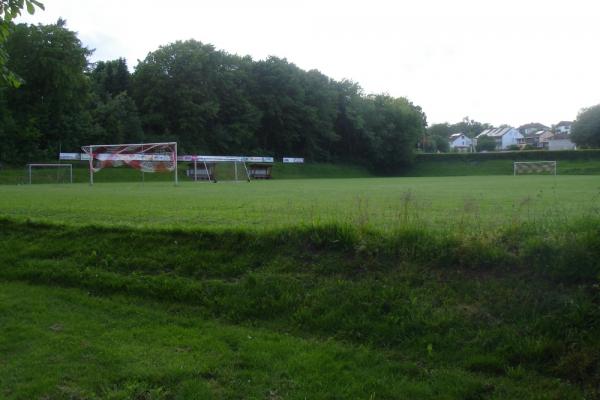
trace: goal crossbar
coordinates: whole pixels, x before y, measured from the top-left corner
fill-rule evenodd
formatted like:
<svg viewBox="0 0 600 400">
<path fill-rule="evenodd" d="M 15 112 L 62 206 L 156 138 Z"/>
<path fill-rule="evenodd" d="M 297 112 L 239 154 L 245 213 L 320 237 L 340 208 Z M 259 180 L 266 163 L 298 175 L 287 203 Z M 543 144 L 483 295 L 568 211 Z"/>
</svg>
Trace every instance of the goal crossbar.
<svg viewBox="0 0 600 400">
<path fill-rule="evenodd" d="M 217 178 L 214 169 L 215 164 L 222 163 L 229 164 L 229 163 L 233 164 L 234 181 L 238 182 L 241 172 L 245 176 L 244 180 L 250 181 L 250 175 L 244 157 L 214 156 L 193 156 L 190 164 L 193 165 L 193 169 L 188 170 L 188 176 L 192 176 L 194 181 L 198 182 L 198 176 L 202 180 L 217 182 Z M 238 171 L 238 163 L 243 167 L 243 171 Z"/>
<path fill-rule="evenodd" d="M 39 163 L 29 163 L 31 164 L 27 164 L 28 170 L 28 183 L 32 185 L 32 169 L 35 168 L 68 168 L 69 172 L 69 182 L 73 184 L 73 179 L 72 164 L 65 164 L 57 163 L 59 164 Z"/>
<path fill-rule="evenodd" d="M 94 183 L 93 174 L 106 166 L 114 166 L 127 165 L 133 168 L 142 170 L 142 172 L 155 172 L 166 171 L 173 172 L 175 185 L 178 185 L 177 156 L 177 142 L 162 142 L 160 143 L 140 143 L 97 145 L 89 145 L 80 147 L 88 157 L 90 174 L 90 186 Z M 99 163 L 98 167 L 94 169 L 94 161 Z"/>
</svg>

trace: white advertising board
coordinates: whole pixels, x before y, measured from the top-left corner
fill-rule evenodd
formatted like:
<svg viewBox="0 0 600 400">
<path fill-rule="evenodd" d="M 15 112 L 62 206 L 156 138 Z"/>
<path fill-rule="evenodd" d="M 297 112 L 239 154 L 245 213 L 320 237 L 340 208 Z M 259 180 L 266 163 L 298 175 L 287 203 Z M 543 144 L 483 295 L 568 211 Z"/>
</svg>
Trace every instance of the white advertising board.
<svg viewBox="0 0 600 400">
<path fill-rule="evenodd" d="M 283 163 L 304 163 L 304 158 L 298 158 L 284 157 L 283 159 Z"/>
</svg>

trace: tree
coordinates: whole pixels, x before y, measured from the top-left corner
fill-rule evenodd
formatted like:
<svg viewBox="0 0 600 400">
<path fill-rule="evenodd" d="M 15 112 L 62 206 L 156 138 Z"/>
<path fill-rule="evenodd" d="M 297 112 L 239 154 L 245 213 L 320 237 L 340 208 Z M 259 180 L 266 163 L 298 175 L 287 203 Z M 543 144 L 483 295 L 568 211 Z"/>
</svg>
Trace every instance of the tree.
<svg viewBox="0 0 600 400">
<path fill-rule="evenodd" d="M 468 137 L 472 138 L 478 135 L 482 132 L 487 129 L 492 128 L 491 124 L 478 122 L 471 119 L 468 116 L 463 118 L 463 120 L 450 126 L 451 134 L 456 133 L 463 133 Z"/>
<path fill-rule="evenodd" d="M 362 88 L 356 83 L 348 80 L 344 80 L 340 82 L 333 82 L 337 96 L 337 114 L 335 120 L 335 132 L 341 139 L 331 149 L 331 155 L 335 158 L 354 163 L 368 163 L 368 146 L 369 140 L 365 127 L 364 114 L 363 110 L 366 100 L 364 96 Z"/>
<path fill-rule="evenodd" d="M 92 112 L 92 116 L 94 123 L 94 127 L 87 139 L 91 143 L 137 143 L 143 141 L 144 136 L 141 123 L 135 103 L 124 91 L 113 97 L 109 98 L 105 101 L 98 102 Z"/>
<path fill-rule="evenodd" d="M 179 41 L 162 47 L 151 53 L 139 63 L 133 75 L 132 92 L 141 115 L 143 128 L 147 136 L 162 140 L 177 140 L 181 142 L 181 150 L 190 152 L 237 153 L 252 148 L 260 115 L 249 99 L 249 82 L 248 77 L 251 60 L 215 50 L 213 46 L 193 40 Z"/>
<path fill-rule="evenodd" d="M 260 128 L 258 132 L 259 145 L 263 149 L 269 149 L 279 156 L 298 154 L 312 160 L 325 160 L 331 155 L 330 148 L 339 141 L 339 136 L 335 131 L 335 125 L 338 109 L 336 87 L 329 78 L 315 70 L 306 72 L 284 59 L 270 57 L 266 60 L 257 62 L 253 69 L 253 78 L 256 90 L 252 100 L 262 114 Z"/>
<path fill-rule="evenodd" d="M 420 108 L 404 98 L 394 98 L 387 95 L 372 95 L 367 97 L 368 112 L 364 115 L 365 128 L 368 132 L 370 157 L 373 167 L 382 171 L 392 172 L 400 167 L 408 165 L 413 161 L 413 150 L 419 137 L 423 135 L 426 123 L 424 114 Z"/>
<path fill-rule="evenodd" d="M 36 0 L 0 0 L 0 86 L 18 87 L 23 83 L 22 79 L 7 67 L 9 56 L 4 46 L 9 36 L 12 25 L 12 21 L 21 14 L 21 10 L 26 7 L 29 14 L 34 14 L 36 7 L 44 10 L 44 5 L 40 2 Z"/>
<path fill-rule="evenodd" d="M 579 146 L 586 147 L 596 148 L 600 147 L 600 104 L 581 110 L 572 126 L 571 135 L 573 142 Z"/>
<path fill-rule="evenodd" d="M 422 141 L 422 147 L 423 151 L 430 153 L 439 152 L 447 152 L 450 150 L 450 146 L 448 138 L 444 136 L 433 135 L 433 136 L 426 135 Z"/>
<path fill-rule="evenodd" d="M 124 92 L 129 92 L 130 90 L 131 76 L 128 69 L 126 61 L 123 57 L 112 61 L 100 61 L 96 63 L 94 68 L 90 74 L 93 84 L 94 91 L 103 99 L 116 96 Z"/>
<path fill-rule="evenodd" d="M 433 124 L 429 127 L 427 129 L 427 135 L 430 136 L 435 136 L 449 138 L 450 135 L 457 132 L 454 132 L 452 126 L 448 123 L 439 123 L 437 124 Z"/>
<path fill-rule="evenodd" d="M 92 52 L 81 44 L 75 32 L 67 30 L 65 20 L 58 20 L 56 24 L 46 25 L 16 25 L 5 46 L 10 58 L 8 67 L 24 79 L 24 84 L 18 89 L 9 87 L 0 91 L 0 97 L 6 105 L 5 112 L 11 115 L 4 119 L 4 125 L 0 126 L 0 134 L 4 137 L 0 144 L 3 158 L 8 161 L 22 161 L 37 157 L 54 157 L 60 148 L 78 148 L 85 133 L 90 131 L 92 120 L 89 112 L 90 102 L 90 90 L 89 79 L 85 74 L 88 66 L 87 58 Z"/>
<path fill-rule="evenodd" d="M 496 148 L 496 140 L 491 137 L 487 136 L 483 136 L 479 138 L 478 137 L 477 142 L 476 149 L 478 152 L 487 151 L 494 151 Z"/>
</svg>

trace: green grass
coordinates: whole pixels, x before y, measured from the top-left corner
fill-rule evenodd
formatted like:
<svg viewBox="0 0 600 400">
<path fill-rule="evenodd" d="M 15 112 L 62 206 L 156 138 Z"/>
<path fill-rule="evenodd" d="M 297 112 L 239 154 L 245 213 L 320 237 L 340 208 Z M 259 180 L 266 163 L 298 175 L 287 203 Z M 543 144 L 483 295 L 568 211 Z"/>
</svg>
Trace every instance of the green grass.
<svg viewBox="0 0 600 400">
<path fill-rule="evenodd" d="M 0 186 L 0 398 L 95 399 L 280 398 L 453 399 L 600 399 L 600 290 L 600 216 L 598 208 L 600 178 L 593 176 L 483 176 L 446 178 L 299 179 L 217 184 L 184 182 L 178 188 L 167 182 Z"/>
<path fill-rule="evenodd" d="M 0 385 L 6 398 L 175 398 L 190 385 L 217 398 L 265 398 L 272 392 L 283 398 L 419 398 L 566 399 L 597 395 L 600 331 L 594 274 L 580 277 L 573 284 L 567 275 L 548 274 L 543 264 L 534 269 L 526 259 L 514 258 L 515 263 L 464 263 L 469 257 L 459 245 L 455 254 L 434 236 L 412 239 L 417 232 L 399 234 L 392 243 L 383 236 L 362 236 L 330 228 L 272 233 L 159 231 L 24 224 L 4 220 L 0 238 L 0 320 L 4 332 L 0 339 Z M 590 234 L 599 249 L 597 222 Z M 415 246 L 422 247 L 422 257 L 415 253 Z M 425 255 L 435 255 L 435 263 Z"/>
<path fill-rule="evenodd" d="M 566 222 L 574 218 L 597 214 L 600 197 L 600 178 L 595 176 L 499 176 L 494 177 L 416 178 L 383 178 L 255 181 L 250 183 L 220 183 L 216 184 L 184 182 L 178 188 L 167 182 L 98 184 L 92 187 L 84 184 L 0 186 L 0 216 L 84 225 L 89 224 L 148 226 L 159 228 L 206 229 L 266 229 L 327 223 L 350 223 L 382 229 L 391 229 L 408 224 L 424 225 L 436 229 L 489 229 L 518 222 L 533 221 L 541 225 L 556 222 Z"/>
<path fill-rule="evenodd" d="M 167 305 L 145 300 L 118 297 L 99 297 L 80 291 L 0 283 L 0 320 L 4 329 L 0 341 L 0 354 L 4 359 L 0 366 L 0 395 L 4 398 L 92 399 L 97 398 L 120 399 L 283 399 L 325 398 L 338 399 L 354 398 L 375 399 L 411 398 L 418 399 L 513 398 L 560 399 L 581 398 L 579 390 L 559 380 L 546 378 L 519 367 L 499 374 L 479 371 L 486 362 L 479 360 L 476 368 L 449 368 L 422 357 L 425 362 L 415 362 L 402 352 L 382 351 L 329 339 L 302 338 L 257 327 L 247 328 L 203 319 L 193 307 L 181 305 Z"/>
</svg>

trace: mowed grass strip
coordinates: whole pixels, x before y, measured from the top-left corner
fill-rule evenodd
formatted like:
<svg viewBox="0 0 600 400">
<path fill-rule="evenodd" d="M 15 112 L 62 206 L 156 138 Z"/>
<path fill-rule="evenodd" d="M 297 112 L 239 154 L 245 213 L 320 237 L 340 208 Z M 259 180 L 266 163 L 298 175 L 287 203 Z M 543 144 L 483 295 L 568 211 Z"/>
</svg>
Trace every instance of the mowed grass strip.
<svg viewBox="0 0 600 400">
<path fill-rule="evenodd" d="M 200 318 L 193 307 L 164 305 L 154 302 L 118 297 L 100 298 L 79 290 L 39 287 L 16 283 L 0 282 L 0 320 L 3 330 L 0 340 L 0 397 L 8 399 L 46 398 L 51 399 L 240 399 L 294 399 L 317 398 L 343 399 L 352 398 L 375 399 L 481 399 L 580 399 L 584 395 L 574 387 L 555 379 L 550 379 L 516 368 L 506 376 L 484 374 L 456 368 L 436 367 L 408 360 L 404 356 L 327 340 L 303 339 L 262 329 L 233 326 Z"/>
<path fill-rule="evenodd" d="M 167 182 L 129 183 L 103 183 L 91 187 L 84 184 L 62 185 L 0 186 L 0 216 L 81 225 L 91 224 L 192 229 L 268 229 L 305 224 L 346 223 L 387 230 L 410 224 L 438 229 L 485 230 L 525 221 L 543 225 L 562 224 L 576 218 L 599 214 L 600 176 L 487 176 L 481 177 L 404 178 L 383 178 L 255 181 L 250 183 L 220 183 L 216 184 L 183 182 L 178 188 Z"/>
</svg>

